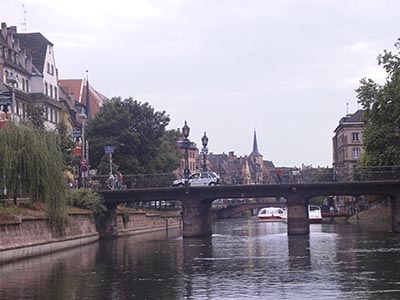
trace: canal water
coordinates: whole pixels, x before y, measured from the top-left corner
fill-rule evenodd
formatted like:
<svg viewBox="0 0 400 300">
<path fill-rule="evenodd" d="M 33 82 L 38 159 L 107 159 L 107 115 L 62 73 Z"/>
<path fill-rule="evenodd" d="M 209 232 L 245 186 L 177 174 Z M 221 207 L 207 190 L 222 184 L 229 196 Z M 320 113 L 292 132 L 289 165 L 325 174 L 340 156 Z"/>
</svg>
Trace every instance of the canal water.
<svg viewBox="0 0 400 300">
<path fill-rule="evenodd" d="M 310 226 L 311 232 L 309 236 L 287 236 L 285 223 L 261 223 L 253 218 L 228 220 L 214 222 L 212 238 L 182 239 L 179 230 L 108 240 L 74 249 L 0 265 L 0 299 L 138 299 L 297 299 L 380 299 L 400 299 L 400 235 L 386 232 L 376 227 L 365 228 L 361 226 L 345 224 L 314 224 Z"/>
</svg>

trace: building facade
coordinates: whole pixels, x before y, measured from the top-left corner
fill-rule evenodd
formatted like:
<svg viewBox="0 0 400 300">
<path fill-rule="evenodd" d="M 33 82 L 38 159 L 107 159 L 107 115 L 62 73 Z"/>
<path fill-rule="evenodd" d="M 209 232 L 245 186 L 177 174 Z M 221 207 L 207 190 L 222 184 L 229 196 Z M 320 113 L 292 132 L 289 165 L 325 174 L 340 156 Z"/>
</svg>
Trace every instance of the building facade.
<svg viewBox="0 0 400 300">
<path fill-rule="evenodd" d="M 232 150 L 227 154 L 224 153 L 220 154 L 216 154 L 210 153 L 207 157 L 208 162 L 207 164 L 211 170 L 217 172 L 221 177 L 222 182 L 226 184 L 269 184 L 276 183 L 275 176 L 276 170 L 272 161 L 264 160 L 263 155 L 259 152 L 256 131 L 254 131 L 252 152 L 247 156 L 236 156 Z"/>
<path fill-rule="evenodd" d="M 363 110 L 359 110 L 353 114 L 348 114 L 339 121 L 339 124 L 334 131 L 335 134 L 332 140 L 333 150 L 333 167 L 336 180 L 345 181 L 351 181 L 353 178 L 353 170 L 364 151 L 363 142 L 363 131 L 366 127 L 366 123 L 362 119 L 364 112 Z"/>
</svg>

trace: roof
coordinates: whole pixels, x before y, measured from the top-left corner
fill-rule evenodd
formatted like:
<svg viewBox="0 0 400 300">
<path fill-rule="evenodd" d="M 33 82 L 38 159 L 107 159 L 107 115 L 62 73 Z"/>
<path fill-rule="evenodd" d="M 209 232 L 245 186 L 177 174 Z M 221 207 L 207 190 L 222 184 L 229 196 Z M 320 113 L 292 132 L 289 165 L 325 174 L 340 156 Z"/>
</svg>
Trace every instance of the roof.
<svg viewBox="0 0 400 300">
<path fill-rule="evenodd" d="M 87 94 L 87 80 L 81 79 L 64 79 L 59 81 L 60 86 L 65 90 L 67 94 L 69 94 L 74 101 L 81 103 L 86 106 Z M 89 82 L 89 92 L 90 116 L 97 114 L 100 108 L 103 104 L 107 97 L 103 95 L 94 89 Z"/>
<path fill-rule="evenodd" d="M 47 46 L 53 46 L 53 44 L 44 37 L 41 33 L 37 32 L 38 33 L 17 33 L 16 35 L 20 42 L 20 45 L 28 50 L 32 55 L 32 62 L 40 72 L 42 75 L 44 72 L 45 64 L 45 60 L 47 52 Z"/>
<path fill-rule="evenodd" d="M 363 116 L 365 112 L 365 110 L 359 110 L 355 112 L 356 113 L 346 115 L 346 116 L 340 119 L 339 124 L 334 131 L 335 132 L 337 132 L 339 128 L 340 128 L 343 126 L 350 125 L 361 125 L 366 123 L 363 120 Z"/>
<path fill-rule="evenodd" d="M 264 156 L 259 152 L 258 147 L 257 139 L 256 134 L 256 130 L 254 130 L 253 145 L 253 149 L 250 155 L 248 156 L 255 157 L 259 157 L 262 156 L 260 157 Z"/>
</svg>

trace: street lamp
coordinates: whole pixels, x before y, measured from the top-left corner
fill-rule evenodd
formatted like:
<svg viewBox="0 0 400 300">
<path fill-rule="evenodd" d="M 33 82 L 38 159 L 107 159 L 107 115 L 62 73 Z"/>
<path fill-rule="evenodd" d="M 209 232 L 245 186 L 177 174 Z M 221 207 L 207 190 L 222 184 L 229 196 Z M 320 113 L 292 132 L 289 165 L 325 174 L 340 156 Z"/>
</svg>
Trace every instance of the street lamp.
<svg viewBox="0 0 400 300">
<path fill-rule="evenodd" d="M 188 138 L 190 131 L 190 127 L 188 126 L 186 120 L 185 123 L 183 127 L 182 128 L 182 133 L 184 138 L 183 142 L 183 146 L 185 150 L 185 162 L 184 169 L 185 185 L 187 188 L 188 184 L 188 180 L 190 172 L 189 168 L 188 153 L 188 149 L 190 145 L 190 142 Z"/>
<path fill-rule="evenodd" d="M 6 79 L 7 83 L 11 85 L 12 89 L 12 93 L 11 102 L 12 100 L 11 107 L 11 120 L 15 120 L 15 85 L 18 84 L 18 78 L 13 76 L 11 73 Z"/>
<path fill-rule="evenodd" d="M 203 170 L 204 172 L 207 171 L 206 158 L 208 151 L 207 144 L 208 146 L 208 140 L 209 140 L 206 134 L 206 132 L 204 132 L 204 134 L 201 140 L 202 142 L 203 147 L 202 151 L 203 155 Z"/>
</svg>

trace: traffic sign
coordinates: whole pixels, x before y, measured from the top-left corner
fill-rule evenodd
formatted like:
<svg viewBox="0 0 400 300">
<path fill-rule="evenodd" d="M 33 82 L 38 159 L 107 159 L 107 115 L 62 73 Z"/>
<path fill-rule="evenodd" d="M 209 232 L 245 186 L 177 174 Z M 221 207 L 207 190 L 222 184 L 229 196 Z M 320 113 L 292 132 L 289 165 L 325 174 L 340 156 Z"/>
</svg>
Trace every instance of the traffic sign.
<svg viewBox="0 0 400 300">
<path fill-rule="evenodd" d="M 114 151 L 114 147 L 112 146 L 106 146 L 104 147 L 105 153 L 106 154 L 112 154 Z"/>
<path fill-rule="evenodd" d="M 73 137 L 76 138 L 83 136 L 82 135 L 80 130 L 73 130 Z"/>
<path fill-rule="evenodd" d="M 11 101 L 6 99 L 3 100 L 0 96 L 0 106 L 7 106 L 11 104 Z"/>
<path fill-rule="evenodd" d="M 80 161 L 81 166 L 82 165 L 86 165 L 87 163 L 87 158 L 81 158 Z"/>
<path fill-rule="evenodd" d="M 86 173 L 88 171 L 88 167 L 85 165 L 81 165 L 80 170 L 82 173 Z"/>
</svg>

